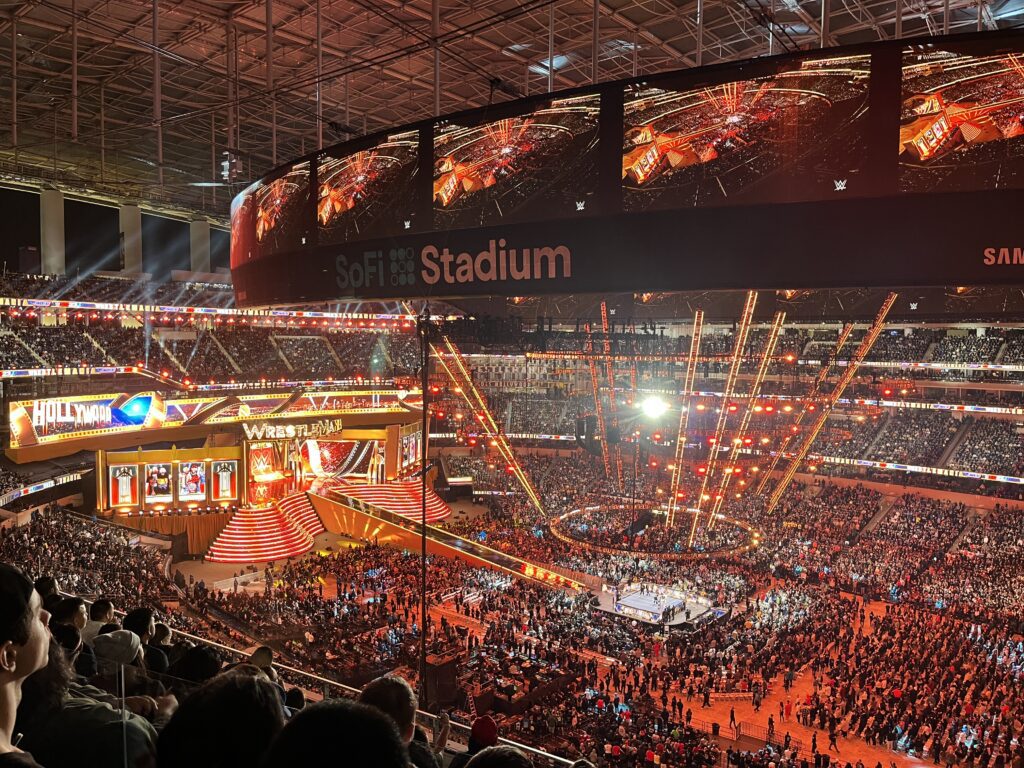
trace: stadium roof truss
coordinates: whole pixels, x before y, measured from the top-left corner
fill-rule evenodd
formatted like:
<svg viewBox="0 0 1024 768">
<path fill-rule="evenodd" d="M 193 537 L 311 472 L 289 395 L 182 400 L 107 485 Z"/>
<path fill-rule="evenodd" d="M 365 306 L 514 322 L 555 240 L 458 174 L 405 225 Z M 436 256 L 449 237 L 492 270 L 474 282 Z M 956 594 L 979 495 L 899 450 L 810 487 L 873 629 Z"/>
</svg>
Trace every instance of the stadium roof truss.
<svg viewBox="0 0 1024 768">
<path fill-rule="evenodd" d="M 237 0 L 24 0 L 0 4 L 0 180 L 27 179 L 118 196 L 177 203 L 223 217 L 234 192 L 272 167 L 321 146 L 437 114 L 588 83 L 802 49 L 921 35 L 1013 27 L 1021 17 L 1024 0 Z M 228 161 L 229 180 L 221 177 Z"/>
</svg>

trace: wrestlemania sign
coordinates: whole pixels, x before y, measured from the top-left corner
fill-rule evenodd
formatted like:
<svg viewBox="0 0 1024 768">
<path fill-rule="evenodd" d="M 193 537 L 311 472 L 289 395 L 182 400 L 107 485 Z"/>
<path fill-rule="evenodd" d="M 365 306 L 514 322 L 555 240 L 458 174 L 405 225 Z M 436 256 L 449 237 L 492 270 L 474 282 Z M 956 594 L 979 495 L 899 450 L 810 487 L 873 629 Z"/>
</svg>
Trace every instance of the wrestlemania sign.
<svg viewBox="0 0 1024 768">
<path fill-rule="evenodd" d="M 250 306 L 355 298 L 443 297 L 616 291 L 1011 283 L 1024 281 L 1024 234 L 1017 222 L 1024 189 L 1024 70 L 1017 63 L 1024 52 L 1024 35 L 985 33 L 810 52 L 665 74 L 521 100 L 430 121 L 334 146 L 278 169 L 240 193 L 232 203 L 231 265 L 239 305 Z"/>
</svg>

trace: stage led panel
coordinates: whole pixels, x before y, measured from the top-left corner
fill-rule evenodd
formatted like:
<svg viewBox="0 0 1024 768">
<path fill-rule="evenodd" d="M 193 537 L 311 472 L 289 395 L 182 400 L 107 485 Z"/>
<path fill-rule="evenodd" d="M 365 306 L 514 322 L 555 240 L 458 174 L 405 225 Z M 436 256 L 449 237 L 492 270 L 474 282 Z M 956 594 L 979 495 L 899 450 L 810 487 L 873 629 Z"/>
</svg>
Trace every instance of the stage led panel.
<svg viewBox="0 0 1024 768">
<path fill-rule="evenodd" d="M 904 192 L 936 192 L 1024 188 L 1024 54 L 1016 52 L 980 55 L 971 52 L 975 45 L 910 46 L 903 49 L 899 149 L 899 189 Z"/>
<path fill-rule="evenodd" d="M 319 156 L 317 171 L 317 220 L 319 245 L 338 244 L 376 237 L 384 237 L 416 229 L 417 200 L 415 183 L 419 164 L 419 131 L 392 134 L 369 148 L 338 154 L 328 150 Z"/>
<path fill-rule="evenodd" d="M 162 463 L 145 464 L 144 491 L 144 496 L 146 504 L 159 503 L 168 503 L 173 501 L 172 472 L 172 465 L 163 461 Z"/>
<path fill-rule="evenodd" d="M 233 500 L 238 498 L 237 478 L 238 474 L 238 462 L 234 460 L 217 460 L 212 463 L 211 470 L 211 480 L 212 486 L 211 501 L 216 502 Z"/>
<path fill-rule="evenodd" d="M 622 167 L 623 207 L 627 212 L 723 205 L 809 201 L 869 193 L 866 184 L 868 97 L 871 62 L 869 54 L 838 57 L 817 57 L 776 63 L 774 71 L 748 79 L 735 79 L 692 87 L 684 74 L 677 79 L 680 87 L 669 87 L 664 80 L 626 85 L 624 92 Z"/>
<path fill-rule="evenodd" d="M 139 465 L 131 464 L 129 465 L 112 465 L 108 467 L 108 491 L 109 503 L 110 507 L 127 506 L 139 506 L 140 501 L 139 494 Z"/>
<path fill-rule="evenodd" d="M 177 497 L 179 502 L 198 502 L 205 501 L 207 497 L 207 489 L 206 466 L 202 461 L 181 462 L 178 466 L 177 482 Z"/>
<path fill-rule="evenodd" d="M 501 119 L 470 123 L 454 120 L 435 123 L 433 141 L 433 227 L 438 230 L 474 227 L 582 215 L 594 211 L 598 182 L 598 146 L 600 99 L 598 93 L 547 101 L 533 110 Z"/>
</svg>

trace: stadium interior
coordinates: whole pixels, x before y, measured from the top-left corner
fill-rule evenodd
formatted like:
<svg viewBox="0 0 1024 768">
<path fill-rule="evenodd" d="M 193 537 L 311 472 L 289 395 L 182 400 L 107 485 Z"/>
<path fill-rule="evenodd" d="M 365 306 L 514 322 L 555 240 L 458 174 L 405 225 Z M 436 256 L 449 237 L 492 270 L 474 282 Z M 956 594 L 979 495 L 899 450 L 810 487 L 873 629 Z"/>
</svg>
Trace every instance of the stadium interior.
<svg viewBox="0 0 1024 768">
<path fill-rule="evenodd" d="M 10 141 L 0 140 L 0 396 L 0 768 L 335 765 L 363 768 L 1024 768 L 1024 258 L 1014 217 L 967 237 L 1024 196 L 1024 49 L 1018 0 L 719 2 L 265 0 L 240 3 L 30 0 L 0 8 L 0 114 L 11 114 Z M 868 221 L 841 235 L 830 226 L 888 206 L 900 233 Z M 848 252 L 874 236 L 880 249 L 854 264 Z"/>
</svg>

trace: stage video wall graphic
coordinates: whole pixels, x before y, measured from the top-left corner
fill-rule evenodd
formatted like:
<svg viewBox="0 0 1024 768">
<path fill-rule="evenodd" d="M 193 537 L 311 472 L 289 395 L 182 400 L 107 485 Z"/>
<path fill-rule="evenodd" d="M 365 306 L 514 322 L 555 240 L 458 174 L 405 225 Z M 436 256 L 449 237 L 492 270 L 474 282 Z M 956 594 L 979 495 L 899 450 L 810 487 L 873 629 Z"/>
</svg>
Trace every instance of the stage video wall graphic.
<svg viewBox="0 0 1024 768">
<path fill-rule="evenodd" d="M 173 500 L 172 477 L 172 465 L 168 463 L 145 464 L 145 477 L 144 481 L 145 491 L 145 500 L 146 504 L 161 503 L 168 503 Z"/>
<path fill-rule="evenodd" d="M 200 461 L 183 462 L 178 465 L 178 481 L 177 496 L 178 500 L 183 502 L 194 501 L 206 501 L 207 497 L 206 463 Z"/>
<path fill-rule="evenodd" d="M 134 464 L 129 465 L 109 465 L 108 470 L 109 507 L 125 506 L 140 506 L 139 485 L 139 466 Z"/>
<path fill-rule="evenodd" d="M 370 147 L 352 152 L 329 150 L 319 156 L 317 170 L 317 210 L 318 240 L 321 245 L 343 243 L 353 240 L 383 236 L 416 228 L 417 202 L 415 185 L 419 162 L 419 131 L 408 131 L 389 136 Z"/>
<path fill-rule="evenodd" d="M 937 192 L 1024 188 L 1024 43 L 1014 50 L 993 54 L 979 53 L 979 44 L 909 46 L 903 50 L 902 60 L 899 187 L 902 192 Z"/>
<path fill-rule="evenodd" d="M 269 424 L 282 419 L 310 419 L 341 415 L 355 411 L 366 413 L 376 410 L 407 414 L 399 399 L 398 390 L 348 390 L 304 395 L 292 401 L 290 392 L 237 396 L 206 395 L 164 398 L 156 392 L 104 394 L 10 402 L 9 407 L 10 447 L 16 449 L 42 444 L 152 430 L 167 430 L 190 425 L 234 424 L 245 421 L 265 420 Z"/>
<path fill-rule="evenodd" d="M 474 123 L 457 120 L 435 123 L 433 131 L 433 205 L 435 229 L 468 228 L 508 222 L 535 220 L 583 214 L 593 210 L 598 183 L 598 146 L 600 95 L 591 95 L 552 100 L 530 111 L 502 119 Z"/>
<path fill-rule="evenodd" d="M 108 454 L 110 463 L 107 468 L 107 488 L 105 496 L 108 508 L 151 508 L 162 509 L 175 504 L 194 506 L 207 503 L 222 504 L 239 500 L 239 463 L 238 459 L 210 458 L 196 458 L 197 451 L 192 451 L 192 458 L 164 460 L 168 452 L 162 451 L 141 452 L 139 462 L 125 461 L 126 454 Z M 185 449 L 184 454 L 189 454 L 191 450 Z"/>
<path fill-rule="evenodd" d="M 76 438 L 162 427 L 166 421 L 167 409 L 163 398 L 154 391 L 133 394 L 87 395 L 75 398 L 56 398 L 14 402 L 9 404 L 10 446 L 15 448 Z"/>
<path fill-rule="evenodd" d="M 219 460 L 213 462 L 211 466 L 211 476 L 212 488 L 211 501 L 215 502 L 230 501 L 238 498 L 238 462 L 234 460 Z"/>
<path fill-rule="evenodd" d="M 632 84 L 625 87 L 622 161 L 623 207 L 628 211 L 734 204 L 801 201 L 835 197 L 837 180 L 846 194 L 857 194 L 867 154 L 868 93 L 871 57 L 867 55 L 783 61 L 774 73 L 751 79 L 734 80 L 693 88 L 669 88 L 662 85 Z"/>
</svg>

